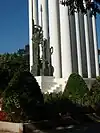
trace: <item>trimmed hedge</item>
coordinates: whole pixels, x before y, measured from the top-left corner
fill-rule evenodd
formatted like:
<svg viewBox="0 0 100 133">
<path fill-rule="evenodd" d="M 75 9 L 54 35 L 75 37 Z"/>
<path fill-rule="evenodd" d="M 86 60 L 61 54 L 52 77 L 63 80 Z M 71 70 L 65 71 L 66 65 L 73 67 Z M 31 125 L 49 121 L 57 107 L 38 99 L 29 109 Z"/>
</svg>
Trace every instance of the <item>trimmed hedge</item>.
<svg viewBox="0 0 100 133">
<path fill-rule="evenodd" d="M 81 76 L 78 74 L 74 73 L 72 74 L 71 74 L 65 87 L 65 89 L 63 95 L 65 97 L 72 99 L 74 101 L 82 102 L 80 101 L 86 94 L 87 96 L 87 94 L 89 91 L 87 86 L 85 82 Z"/>
</svg>

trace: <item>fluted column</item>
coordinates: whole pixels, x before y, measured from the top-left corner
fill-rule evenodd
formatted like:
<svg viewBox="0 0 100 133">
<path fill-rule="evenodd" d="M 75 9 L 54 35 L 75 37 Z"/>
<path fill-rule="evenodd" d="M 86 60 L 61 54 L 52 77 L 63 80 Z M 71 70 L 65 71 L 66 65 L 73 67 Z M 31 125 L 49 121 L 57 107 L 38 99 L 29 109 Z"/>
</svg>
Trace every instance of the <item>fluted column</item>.
<svg viewBox="0 0 100 133">
<path fill-rule="evenodd" d="M 33 27 L 32 22 L 32 18 L 33 20 L 32 15 L 33 15 L 32 12 L 33 12 L 32 9 L 32 0 L 28 0 L 29 14 L 29 45 L 30 59 L 30 72 L 31 72 L 33 64 L 33 52 L 32 39 L 32 25 Z"/>
<path fill-rule="evenodd" d="M 86 47 L 87 61 L 87 68 L 88 74 L 88 78 L 91 78 L 92 77 L 91 68 L 91 58 L 90 51 L 91 53 L 90 48 L 89 35 L 89 31 L 88 18 L 86 13 L 84 16 L 84 21 L 85 33 Z"/>
<path fill-rule="evenodd" d="M 96 23 L 96 19 L 94 15 L 92 17 L 92 22 L 93 32 L 94 44 L 94 48 L 95 60 L 96 74 L 96 76 L 99 76 L 99 60 L 98 49 L 97 36 Z"/>
<path fill-rule="evenodd" d="M 33 0 L 33 14 L 34 24 L 38 25 L 38 0 Z"/>
<path fill-rule="evenodd" d="M 76 36 L 75 23 L 75 15 L 74 14 L 72 15 L 73 14 L 69 14 L 69 21 L 70 19 L 69 23 L 70 27 L 69 25 L 70 29 L 70 33 L 71 45 L 71 50 L 72 64 L 72 71 L 76 73 L 78 72 L 78 67 L 77 54 L 77 49 L 76 40 Z"/>
<path fill-rule="evenodd" d="M 91 63 L 91 69 L 92 77 L 95 77 L 96 75 L 95 63 L 95 59 L 94 48 L 93 33 L 92 22 L 92 17 L 90 16 L 91 10 L 90 10 L 88 11 L 87 12 L 88 21 L 89 35 L 89 41 L 90 49 Z"/>
<path fill-rule="evenodd" d="M 56 78 L 60 78 L 62 76 L 61 71 L 62 71 L 61 68 L 61 48 L 60 33 L 60 25 L 59 10 L 59 0 L 49 0 L 48 4 L 49 6 L 49 22 L 50 38 L 50 46 L 54 47 L 53 48 L 52 60 L 52 64 L 54 68 L 54 75 Z"/>
<path fill-rule="evenodd" d="M 84 23 L 84 13 L 83 15 L 80 11 L 79 13 L 79 18 L 80 32 L 80 36 L 81 46 L 82 60 L 82 67 L 83 77 L 86 78 L 87 78 L 87 64 L 86 51 L 86 47 L 85 36 Z"/>
<path fill-rule="evenodd" d="M 77 50 L 78 64 L 78 71 L 79 75 L 83 76 L 82 67 L 82 58 L 81 45 L 80 31 L 79 18 L 79 13 L 75 12 L 75 18 L 76 32 L 76 36 L 77 46 Z"/>
<path fill-rule="evenodd" d="M 48 7 L 48 0 L 41 0 L 41 4 L 42 8 L 41 6 L 42 10 L 42 20 L 43 24 L 42 22 L 43 26 L 42 24 L 43 28 L 42 26 L 43 30 L 43 36 L 46 40 L 47 38 L 46 51 L 46 58 L 50 64 L 50 59 L 49 61 L 50 57 L 50 51 L 49 53 L 50 49 L 49 38 L 49 20 Z"/>
<path fill-rule="evenodd" d="M 62 5 L 60 5 L 60 18 L 61 32 L 61 50 L 62 64 L 62 77 L 64 78 L 68 78 L 72 72 L 72 61 L 71 50 L 71 46 L 70 33 L 69 18 L 68 12 L 68 8 L 67 6 L 65 7 Z"/>
<path fill-rule="evenodd" d="M 41 0 L 38 0 L 38 14 L 39 26 L 43 26 L 42 21 L 42 5 Z"/>
<path fill-rule="evenodd" d="M 48 39 L 49 37 L 49 21 L 48 8 L 48 0 L 41 0 L 42 9 L 42 13 L 43 27 L 43 35 L 45 39 Z"/>
</svg>

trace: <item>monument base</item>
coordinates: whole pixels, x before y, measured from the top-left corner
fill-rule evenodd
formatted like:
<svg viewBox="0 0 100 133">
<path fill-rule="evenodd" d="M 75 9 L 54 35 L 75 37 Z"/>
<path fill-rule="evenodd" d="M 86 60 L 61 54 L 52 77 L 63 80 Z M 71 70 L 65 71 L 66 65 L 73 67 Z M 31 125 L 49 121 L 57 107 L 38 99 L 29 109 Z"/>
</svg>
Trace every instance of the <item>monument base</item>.
<svg viewBox="0 0 100 133">
<path fill-rule="evenodd" d="M 35 77 L 40 87 L 42 92 L 45 93 L 50 93 L 57 92 L 55 93 L 63 92 L 67 83 L 67 79 L 61 78 L 56 78 L 52 76 L 37 76 Z M 85 81 L 89 89 L 90 89 L 92 85 L 95 81 L 97 79 L 93 78 L 88 79 L 90 78 L 84 78 Z"/>
</svg>

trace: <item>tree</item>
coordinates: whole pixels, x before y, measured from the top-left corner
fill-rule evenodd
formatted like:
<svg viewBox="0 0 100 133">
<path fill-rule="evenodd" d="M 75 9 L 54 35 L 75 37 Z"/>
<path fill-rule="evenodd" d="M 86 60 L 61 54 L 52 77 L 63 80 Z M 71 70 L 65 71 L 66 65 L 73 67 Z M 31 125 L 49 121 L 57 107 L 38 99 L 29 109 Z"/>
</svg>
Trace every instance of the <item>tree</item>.
<svg viewBox="0 0 100 133">
<path fill-rule="evenodd" d="M 100 13 L 100 8 L 98 4 L 100 4 L 100 0 L 94 0 L 94 2 L 92 2 L 92 0 L 61 0 L 61 2 L 60 3 L 65 6 L 69 6 L 70 12 L 71 13 L 73 14 L 75 11 L 82 11 L 80 12 L 85 13 L 88 11 L 86 10 L 92 9 L 92 14 L 95 15 L 97 14 L 95 13 Z M 86 5 L 85 7 L 84 1 L 85 1 Z"/>
<path fill-rule="evenodd" d="M 8 86 L 3 94 L 4 100 L 5 101 L 4 104 L 4 108 L 8 113 L 15 112 L 17 115 L 24 114 L 26 116 L 33 116 L 33 115 L 35 116 L 37 112 L 36 107 L 37 107 L 42 104 L 44 103 L 43 96 L 41 92 L 40 88 L 36 80 L 31 74 L 30 72 L 24 71 L 20 70 L 22 71 L 20 71 L 16 73 L 15 73 Z M 18 113 L 19 111 L 19 114 Z"/>
<path fill-rule="evenodd" d="M 17 53 L 10 54 L 6 53 L 1 55 L 0 56 L 0 68 L 3 69 L 7 69 L 9 73 L 10 76 L 12 77 L 14 73 L 18 71 L 18 69 L 23 69 L 29 71 L 29 63 L 27 59 L 26 61 L 26 57 L 25 59 L 24 55 Z"/>
</svg>

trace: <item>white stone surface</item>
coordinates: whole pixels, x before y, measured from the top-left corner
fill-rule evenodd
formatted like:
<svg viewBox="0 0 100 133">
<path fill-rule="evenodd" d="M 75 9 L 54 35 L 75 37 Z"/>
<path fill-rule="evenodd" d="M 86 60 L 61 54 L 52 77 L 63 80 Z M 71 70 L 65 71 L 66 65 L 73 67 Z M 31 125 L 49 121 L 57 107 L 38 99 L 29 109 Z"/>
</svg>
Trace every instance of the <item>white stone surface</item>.
<svg viewBox="0 0 100 133">
<path fill-rule="evenodd" d="M 33 64 L 33 56 L 32 35 L 32 19 L 34 19 L 34 23 L 39 25 L 43 27 L 43 31 L 44 39 L 45 37 L 48 41 L 48 48 L 46 52 L 48 56 L 47 59 L 51 58 L 50 57 L 49 51 L 49 47 L 53 47 L 52 62 L 52 64 L 54 68 L 54 75 L 52 75 L 56 78 L 68 78 L 69 75 L 73 72 L 79 73 L 82 77 L 86 77 L 91 78 L 98 76 L 99 76 L 99 68 L 98 51 L 97 36 L 95 15 L 94 17 L 93 15 L 91 19 L 89 16 L 89 12 L 91 11 L 88 11 L 87 15 L 84 15 L 79 12 L 79 13 L 75 12 L 75 16 L 70 15 L 69 12 L 68 7 L 60 5 L 59 0 L 28 0 L 29 6 L 29 35 L 30 55 L 30 70 L 31 72 L 31 67 Z M 85 34 L 84 32 L 85 29 Z"/>
<path fill-rule="evenodd" d="M 90 53 L 90 55 L 91 61 L 90 59 L 91 63 L 91 73 L 92 77 L 95 77 L 96 73 L 95 65 L 95 61 L 94 48 L 94 40 L 93 42 L 94 39 L 93 34 L 92 21 L 92 17 L 90 15 L 91 11 L 89 10 L 87 13 L 88 23 L 89 37 Z"/>
<path fill-rule="evenodd" d="M 32 0 L 28 0 L 29 14 L 29 44 L 30 58 L 30 70 L 31 72 L 31 68 L 33 65 L 33 52 L 32 39 L 32 31 L 33 33 L 32 28 L 32 11 L 33 13 L 32 6 Z"/>
<path fill-rule="evenodd" d="M 77 47 L 77 51 L 78 65 L 78 71 L 79 75 L 83 76 L 82 67 L 82 58 L 81 45 L 80 31 L 79 18 L 79 13 L 75 12 L 75 17 L 76 31 L 76 35 Z"/>
<path fill-rule="evenodd" d="M 90 55 L 91 57 L 90 52 L 90 47 L 89 38 L 89 34 L 88 21 L 87 15 L 85 13 L 84 17 L 84 21 L 85 33 L 86 47 L 86 53 L 87 57 L 86 55 L 87 59 L 87 68 L 88 78 L 92 78 L 91 67 L 91 59 Z"/>
<path fill-rule="evenodd" d="M 34 24 L 37 25 L 39 24 L 38 17 L 38 0 L 33 0 L 33 14 Z"/>
<path fill-rule="evenodd" d="M 0 121 L 0 131 L 4 132 L 2 131 L 6 132 L 5 131 L 16 133 L 23 133 L 23 124 L 22 123 L 18 123 L 4 122 Z"/>
<path fill-rule="evenodd" d="M 69 14 L 69 20 L 70 32 L 71 46 L 71 51 L 72 65 L 72 71 L 76 73 L 78 72 L 78 66 L 77 53 L 77 49 L 76 40 L 76 36 L 75 23 L 75 15 Z"/>
<path fill-rule="evenodd" d="M 41 0 L 38 0 L 38 14 L 39 26 L 42 26 L 42 19 L 41 16 L 42 18 L 41 6 L 42 2 L 41 4 Z"/>
<path fill-rule="evenodd" d="M 84 13 L 83 15 L 80 11 L 79 14 L 79 18 L 80 32 L 80 36 L 81 46 L 82 60 L 82 67 L 83 77 L 87 77 L 87 64 L 86 51 L 86 47 L 85 34 L 84 20 Z"/>
<path fill-rule="evenodd" d="M 50 93 L 54 92 L 58 93 L 59 92 L 63 92 L 67 83 L 67 80 L 69 79 L 65 78 L 56 78 L 48 76 L 37 76 L 35 77 L 40 87 L 42 92 L 45 93 L 49 92 Z M 95 81 L 97 79 L 93 78 L 84 78 L 85 81 L 89 89 L 90 89 L 92 85 Z"/>
<path fill-rule="evenodd" d="M 48 5 L 48 0 L 39 0 L 41 1 L 42 11 L 42 20 L 43 24 L 42 22 L 43 34 L 43 38 L 48 40 L 46 41 L 48 42 L 46 48 L 46 52 L 48 63 L 49 61 L 50 55 L 49 50 L 50 46 L 49 39 L 49 18 Z"/>
<path fill-rule="evenodd" d="M 96 76 L 99 76 L 99 61 L 98 48 L 97 37 L 96 24 L 96 19 L 94 15 L 92 16 L 92 20 L 93 32 L 94 44 L 94 48 L 95 58 L 95 62 L 96 72 Z"/>
<path fill-rule="evenodd" d="M 43 35 L 45 39 L 48 39 L 49 37 L 49 22 L 48 9 L 48 0 L 41 0 L 42 11 L 42 15 L 43 27 Z"/>
<path fill-rule="evenodd" d="M 55 78 L 51 76 L 52 77 L 48 76 L 37 76 L 35 77 L 37 81 L 38 82 L 42 92 L 44 93 L 49 92 L 54 92 L 54 91 L 58 92 L 63 91 L 67 82 L 66 83 L 67 79 L 59 78 Z"/>
<path fill-rule="evenodd" d="M 49 23 L 50 39 L 50 47 L 53 47 L 52 62 L 52 63 L 54 67 L 54 77 L 59 78 L 62 76 L 61 71 L 62 73 L 61 66 L 61 48 L 60 33 L 60 24 L 59 9 L 59 1 L 57 0 L 48 0 L 49 10 Z"/>
<path fill-rule="evenodd" d="M 67 5 L 65 8 L 63 5 L 60 5 L 60 19 L 61 33 L 61 55 L 62 59 L 61 57 L 62 63 L 62 77 L 64 78 L 68 78 L 72 72 L 72 61 L 71 50 L 71 46 L 70 33 L 69 20 L 68 9 Z"/>
</svg>

